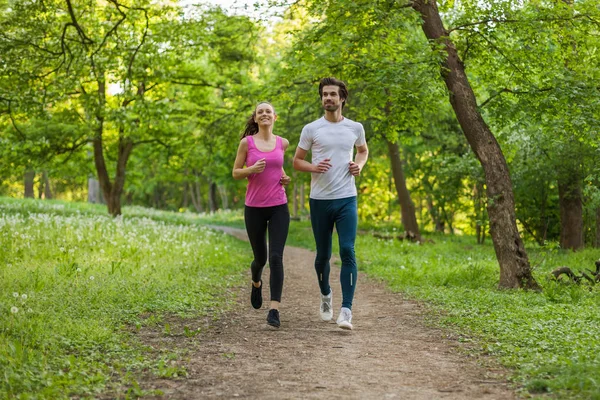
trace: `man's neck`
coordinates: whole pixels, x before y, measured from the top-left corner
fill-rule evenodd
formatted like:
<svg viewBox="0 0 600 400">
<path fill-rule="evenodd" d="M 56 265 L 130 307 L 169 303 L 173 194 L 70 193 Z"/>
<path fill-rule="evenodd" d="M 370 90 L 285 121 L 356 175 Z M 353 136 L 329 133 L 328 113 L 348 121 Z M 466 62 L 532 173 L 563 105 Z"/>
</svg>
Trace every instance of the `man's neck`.
<svg viewBox="0 0 600 400">
<path fill-rule="evenodd" d="M 330 122 L 335 123 L 342 121 L 344 118 L 341 111 L 341 108 L 335 111 L 326 111 L 324 116 L 326 120 Z"/>
</svg>

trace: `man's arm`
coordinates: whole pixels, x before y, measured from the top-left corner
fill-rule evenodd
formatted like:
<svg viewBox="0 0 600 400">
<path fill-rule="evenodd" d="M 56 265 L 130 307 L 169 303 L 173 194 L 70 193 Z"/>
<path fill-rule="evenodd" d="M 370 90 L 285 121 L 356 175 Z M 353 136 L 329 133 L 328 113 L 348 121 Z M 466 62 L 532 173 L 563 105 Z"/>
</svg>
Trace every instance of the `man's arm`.
<svg viewBox="0 0 600 400">
<path fill-rule="evenodd" d="M 322 161 L 317 165 L 313 165 L 313 164 L 305 160 L 307 154 L 307 150 L 297 147 L 296 152 L 293 159 L 293 166 L 296 170 L 304 172 L 323 173 L 327 171 L 331 166 L 330 159 L 326 159 Z"/>
<path fill-rule="evenodd" d="M 355 157 L 355 161 L 350 161 L 349 165 L 349 169 L 350 173 L 354 176 L 359 176 L 362 170 L 368 159 L 368 148 L 366 142 L 365 144 L 357 147 L 357 152 Z"/>
</svg>

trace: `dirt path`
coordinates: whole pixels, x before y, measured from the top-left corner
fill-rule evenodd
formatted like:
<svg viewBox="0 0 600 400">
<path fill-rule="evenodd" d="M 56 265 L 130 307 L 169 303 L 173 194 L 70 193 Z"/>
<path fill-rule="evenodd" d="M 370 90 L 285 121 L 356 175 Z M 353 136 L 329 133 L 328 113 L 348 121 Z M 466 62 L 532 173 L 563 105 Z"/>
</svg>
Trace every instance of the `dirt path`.
<svg viewBox="0 0 600 400">
<path fill-rule="evenodd" d="M 194 347 L 187 366 L 189 377 L 184 380 L 156 380 L 143 384 L 148 388 L 159 389 L 165 394 L 157 398 L 190 399 L 236 398 L 273 399 L 349 398 L 357 399 L 511 399 L 516 397 L 504 378 L 505 371 L 493 366 L 493 360 L 470 357 L 460 351 L 458 342 L 443 332 L 426 326 L 419 304 L 405 300 L 361 274 L 358 281 L 353 310 L 354 331 L 343 331 L 334 323 L 322 322 L 319 317 L 319 293 L 313 267 L 314 254 L 310 251 L 287 246 L 284 257 L 285 279 L 281 310 L 281 328 L 277 330 L 265 325 L 268 303 L 268 270 L 263 291 L 264 302 L 262 310 L 254 310 L 250 304 L 250 282 L 239 294 L 239 306 L 223 320 L 216 322 L 215 328 L 194 338 Z M 341 292 L 337 268 L 331 273 L 334 296 L 334 321 L 339 311 Z M 227 228 L 220 228 L 239 238 L 245 239 L 245 231 Z"/>
</svg>

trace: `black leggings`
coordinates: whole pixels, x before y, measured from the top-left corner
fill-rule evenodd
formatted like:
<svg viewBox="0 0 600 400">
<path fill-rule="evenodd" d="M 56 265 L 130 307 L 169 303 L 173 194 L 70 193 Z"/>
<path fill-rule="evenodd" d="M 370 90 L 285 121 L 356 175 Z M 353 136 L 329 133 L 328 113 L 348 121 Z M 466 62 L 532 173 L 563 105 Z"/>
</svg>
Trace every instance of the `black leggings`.
<svg viewBox="0 0 600 400">
<path fill-rule="evenodd" d="M 288 233 L 290 217 L 287 203 L 282 205 L 270 207 L 255 207 L 245 206 L 245 211 L 244 215 L 246 228 L 250 243 L 252 247 L 254 258 L 251 264 L 252 279 L 255 283 L 261 280 L 263 269 L 267 261 L 267 230 L 268 228 L 269 247 L 268 257 L 270 269 L 270 286 L 271 300 L 280 302 L 281 300 L 284 276 L 283 263 L 283 253 Z"/>
</svg>

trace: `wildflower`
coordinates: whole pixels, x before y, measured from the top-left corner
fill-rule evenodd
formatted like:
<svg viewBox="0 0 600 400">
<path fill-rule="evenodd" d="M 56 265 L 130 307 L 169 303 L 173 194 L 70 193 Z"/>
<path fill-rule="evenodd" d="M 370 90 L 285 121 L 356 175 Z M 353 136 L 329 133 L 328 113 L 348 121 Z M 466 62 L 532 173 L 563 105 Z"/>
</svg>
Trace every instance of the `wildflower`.
<svg viewBox="0 0 600 400">
<path fill-rule="evenodd" d="M 19 296 L 20 295 L 16 292 L 14 292 L 13 295 L 13 297 L 18 298 Z"/>
<path fill-rule="evenodd" d="M 28 296 L 26 295 L 28 294 L 22 294 L 21 297 L 23 300 L 26 300 Z"/>
<path fill-rule="evenodd" d="M 81 268 L 77 268 L 76 272 L 80 273 L 81 272 L 82 272 Z"/>
<path fill-rule="evenodd" d="M 28 308 L 27 311 L 29 313 L 33 312 L 34 311 L 30 308 Z"/>
<path fill-rule="evenodd" d="M 89 279 L 93 281 L 95 279 L 94 276 L 90 276 L 90 278 Z"/>
<path fill-rule="evenodd" d="M 62 252 L 66 251 L 65 250 L 65 248 L 64 247 L 60 247 L 59 251 L 60 250 Z"/>
<path fill-rule="evenodd" d="M 105 253 L 104 249 L 100 249 L 100 253 L 103 254 Z"/>
<path fill-rule="evenodd" d="M 12 308 L 11 306 L 11 313 L 15 314 L 18 313 L 19 309 L 17 307 L 13 306 Z"/>
</svg>

